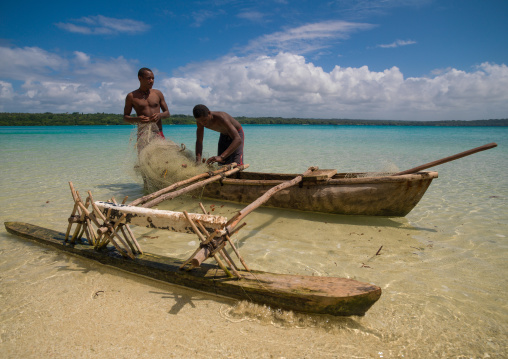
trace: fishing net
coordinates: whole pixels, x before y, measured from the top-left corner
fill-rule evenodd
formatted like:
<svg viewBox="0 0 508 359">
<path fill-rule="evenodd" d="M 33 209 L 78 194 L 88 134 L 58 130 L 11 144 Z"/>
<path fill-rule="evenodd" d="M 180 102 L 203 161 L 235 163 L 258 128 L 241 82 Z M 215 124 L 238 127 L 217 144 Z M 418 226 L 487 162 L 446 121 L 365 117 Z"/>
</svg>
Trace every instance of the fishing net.
<svg viewBox="0 0 508 359">
<path fill-rule="evenodd" d="M 178 145 L 168 138 L 164 138 L 159 135 L 158 127 L 153 123 L 140 126 L 131 137 L 131 141 L 135 137 L 138 156 L 135 168 L 136 172 L 143 177 L 145 191 L 153 192 L 166 187 L 174 183 L 194 176 L 204 172 L 210 171 L 210 167 L 204 164 L 195 164 L 195 154 L 191 151 L 186 149 L 184 144 Z"/>
</svg>

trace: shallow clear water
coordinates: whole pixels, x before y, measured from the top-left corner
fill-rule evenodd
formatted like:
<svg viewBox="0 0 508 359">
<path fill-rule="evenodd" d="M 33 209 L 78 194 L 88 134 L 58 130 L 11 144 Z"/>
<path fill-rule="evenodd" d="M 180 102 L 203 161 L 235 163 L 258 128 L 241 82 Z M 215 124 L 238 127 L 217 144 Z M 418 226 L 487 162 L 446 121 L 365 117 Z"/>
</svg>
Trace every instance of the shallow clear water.
<svg viewBox="0 0 508 359">
<path fill-rule="evenodd" d="M 245 161 L 252 171 L 301 173 L 312 165 L 347 172 L 381 171 L 396 168 L 403 170 L 495 141 L 499 147 L 433 168 L 440 173 L 416 208 L 406 218 L 382 218 L 327 215 L 261 208 L 246 218 L 248 225 L 238 234 L 237 243 L 247 262 L 255 269 L 275 272 L 348 277 L 377 284 L 384 290 L 381 298 L 364 317 L 338 318 L 287 312 L 213 296 L 127 274 L 17 239 L 0 228 L 0 353 L 4 357 L 95 357 L 99 356 L 160 358 L 175 357 L 317 357 L 321 358 L 438 357 L 505 357 L 507 350 L 507 291 L 508 181 L 504 175 L 508 165 L 508 128 L 494 128 L 330 126 L 246 126 Z M 63 231 L 72 208 L 68 180 L 83 194 L 90 189 L 96 199 L 142 196 L 142 182 L 132 171 L 135 154 L 130 138 L 132 127 L 0 127 L 0 220 L 5 221 L 24 221 Z M 134 229 L 145 251 L 184 258 L 196 248 L 198 239 L 190 235 Z M 166 126 L 164 135 L 193 149 L 195 139 L 195 126 Z M 185 198 L 165 203 L 162 208 L 199 212 L 197 201 Z M 205 206 L 217 205 L 215 213 L 229 217 L 242 206 L 206 201 Z M 218 134 L 206 131 L 204 153 L 215 155 Z"/>
</svg>

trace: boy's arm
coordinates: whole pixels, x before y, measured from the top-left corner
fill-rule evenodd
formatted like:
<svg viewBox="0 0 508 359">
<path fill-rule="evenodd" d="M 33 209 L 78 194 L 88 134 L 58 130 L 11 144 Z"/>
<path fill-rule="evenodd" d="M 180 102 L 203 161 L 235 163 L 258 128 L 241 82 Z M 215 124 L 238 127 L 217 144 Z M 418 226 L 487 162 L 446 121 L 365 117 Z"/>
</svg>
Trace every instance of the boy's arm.
<svg viewBox="0 0 508 359">
<path fill-rule="evenodd" d="M 196 157 L 196 163 L 201 163 L 203 143 L 204 131 L 204 127 L 199 125 L 197 125 L 196 138 L 196 145 L 195 149 Z"/>
<path fill-rule="evenodd" d="M 123 117 L 124 121 L 132 124 L 135 123 L 132 116 L 130 116 L 132 111 L 133 106 L 132 105 L 132 93 L 129 93 L 126 97 L 124 109 L 124 113 Z"/>
<path fill-rule="evenodd" d="M 217 156 L 211 157 L 208 159 L 207 164 L 218 162 L 220 163 L 226 161 L 224 160 L 228 157 L 241 145 L 242 141 L 237 129 L 228 121 L 226 121 L 227 130 L 228 134 L 233 140 L 229 147 L 221 154 Z"/>
<path fill-rule="evenodd" d="M 149 122 L 149 118 L 148 117 L 143 115 L 141 116 L 136 117 L 130 116 L 132 111 L 133 107 L 132 99 L 133 97 L 132 93 L 129 93 L 126 97 L 124 109 L 124 113 L 123 117 L 124 121 L 129 123 L 131 124 L 135 124 L 145 122 Z"/>
</svg>

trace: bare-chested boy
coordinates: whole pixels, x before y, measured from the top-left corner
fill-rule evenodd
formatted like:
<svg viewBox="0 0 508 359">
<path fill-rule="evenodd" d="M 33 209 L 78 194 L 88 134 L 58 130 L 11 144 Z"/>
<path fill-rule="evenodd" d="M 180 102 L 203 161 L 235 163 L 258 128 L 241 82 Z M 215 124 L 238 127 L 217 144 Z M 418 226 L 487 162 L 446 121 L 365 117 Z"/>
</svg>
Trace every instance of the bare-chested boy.
<svg viewBox="0 0 508 359">
<path fill-rule="evenodd" d="M 161 119 L 169 117 L 170 114 L 162 92 L 156 89 L 152 89 L 154 82 L 154 74 L 149 68 L 141 68 L 138 73 L 138 77 L 140 84 L 139 88 L 129 93 L 126 97 L 123 117 L 126 122 L 138 125 L 138 141 L 146 129 L 151 127 L 150 123 L 156 123 L 159 135 L 164 138 L 162 130 L 162 123 Z M 130 116 L 134 107 L 137 117 Z M 144 146 L 138 143 L 138 144 L 138 151 Z"/>
<path fill-rule="evenodd" d="M 228 114 L 224 112 L 215 111 L 211 111 L 205 106 L 200 104 L 195 106 L 193 110 L 193 114 L 196 120 L 197 127 L 196 136 L 196 162 L 201 162 L 203 143 L 204 131 L 204 127 L 219 132 L 220 136 L 218 144 L 218 155 L 209 158 L 206 163 L 210 164 L 216 162 L 223 164 L 236 163 L 243 166 L 244 133 L 242 127 L 238 121 Z"/>
</svg>

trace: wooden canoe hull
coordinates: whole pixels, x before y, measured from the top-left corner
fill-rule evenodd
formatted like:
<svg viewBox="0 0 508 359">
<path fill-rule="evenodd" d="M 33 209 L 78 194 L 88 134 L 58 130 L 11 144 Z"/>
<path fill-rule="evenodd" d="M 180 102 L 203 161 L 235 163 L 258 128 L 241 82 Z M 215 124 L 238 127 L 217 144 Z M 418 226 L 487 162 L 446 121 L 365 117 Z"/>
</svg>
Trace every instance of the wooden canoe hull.
<svg viewBox="0 0 508 359">
<path fill-rule="evenodd" d="M 218 295 L 225 296 L 241 300 L 246 300 L 278 308 L 304 312 L 339 316 L 362 315 L 378 300 L 381 294 L 381 288 L 374 285 L 344 278 L 290 275 L 270 273 L 258 271 L 246 272 L 241 270 L 242 280 L 230 278 L 215 265 L 204 264 L 200 267 L 190 271 L 180 270 L 181 260 L 147 253 L 137 256 L 134 260 L 122 258 L 115 250 L 97 251 L 85 244 L 70 245 L 63 242 L 66 234 L 26 223 L 14 222 L 6 222 L 5 226 L 8 232 L 24 238 L 111 266 L 140 275 Z"/>
<path fill-rule="evenodd" d="M 403 217 L 409 213 L 417 204 L 423 196 L 434 178 L 438 177 L 438 172 L 420 172 L 415 174 L 396 176 L 364 177 L 359 174 L 337 174 L 328 180 L 320 181 L 303 181 L 300 186 L 294 186 L 279 192 L 272 196 L 265 205 L 269 207 L 293 209 L 305 211 L 351 215 Z M 242 203 L 251 203 L 272 187 L 297 176 L 297 174 L 275 174 L 243 171 L 238 173 L 231 177 L 207 185 L 203 191 L 202 197 Z"/>
</svg>

